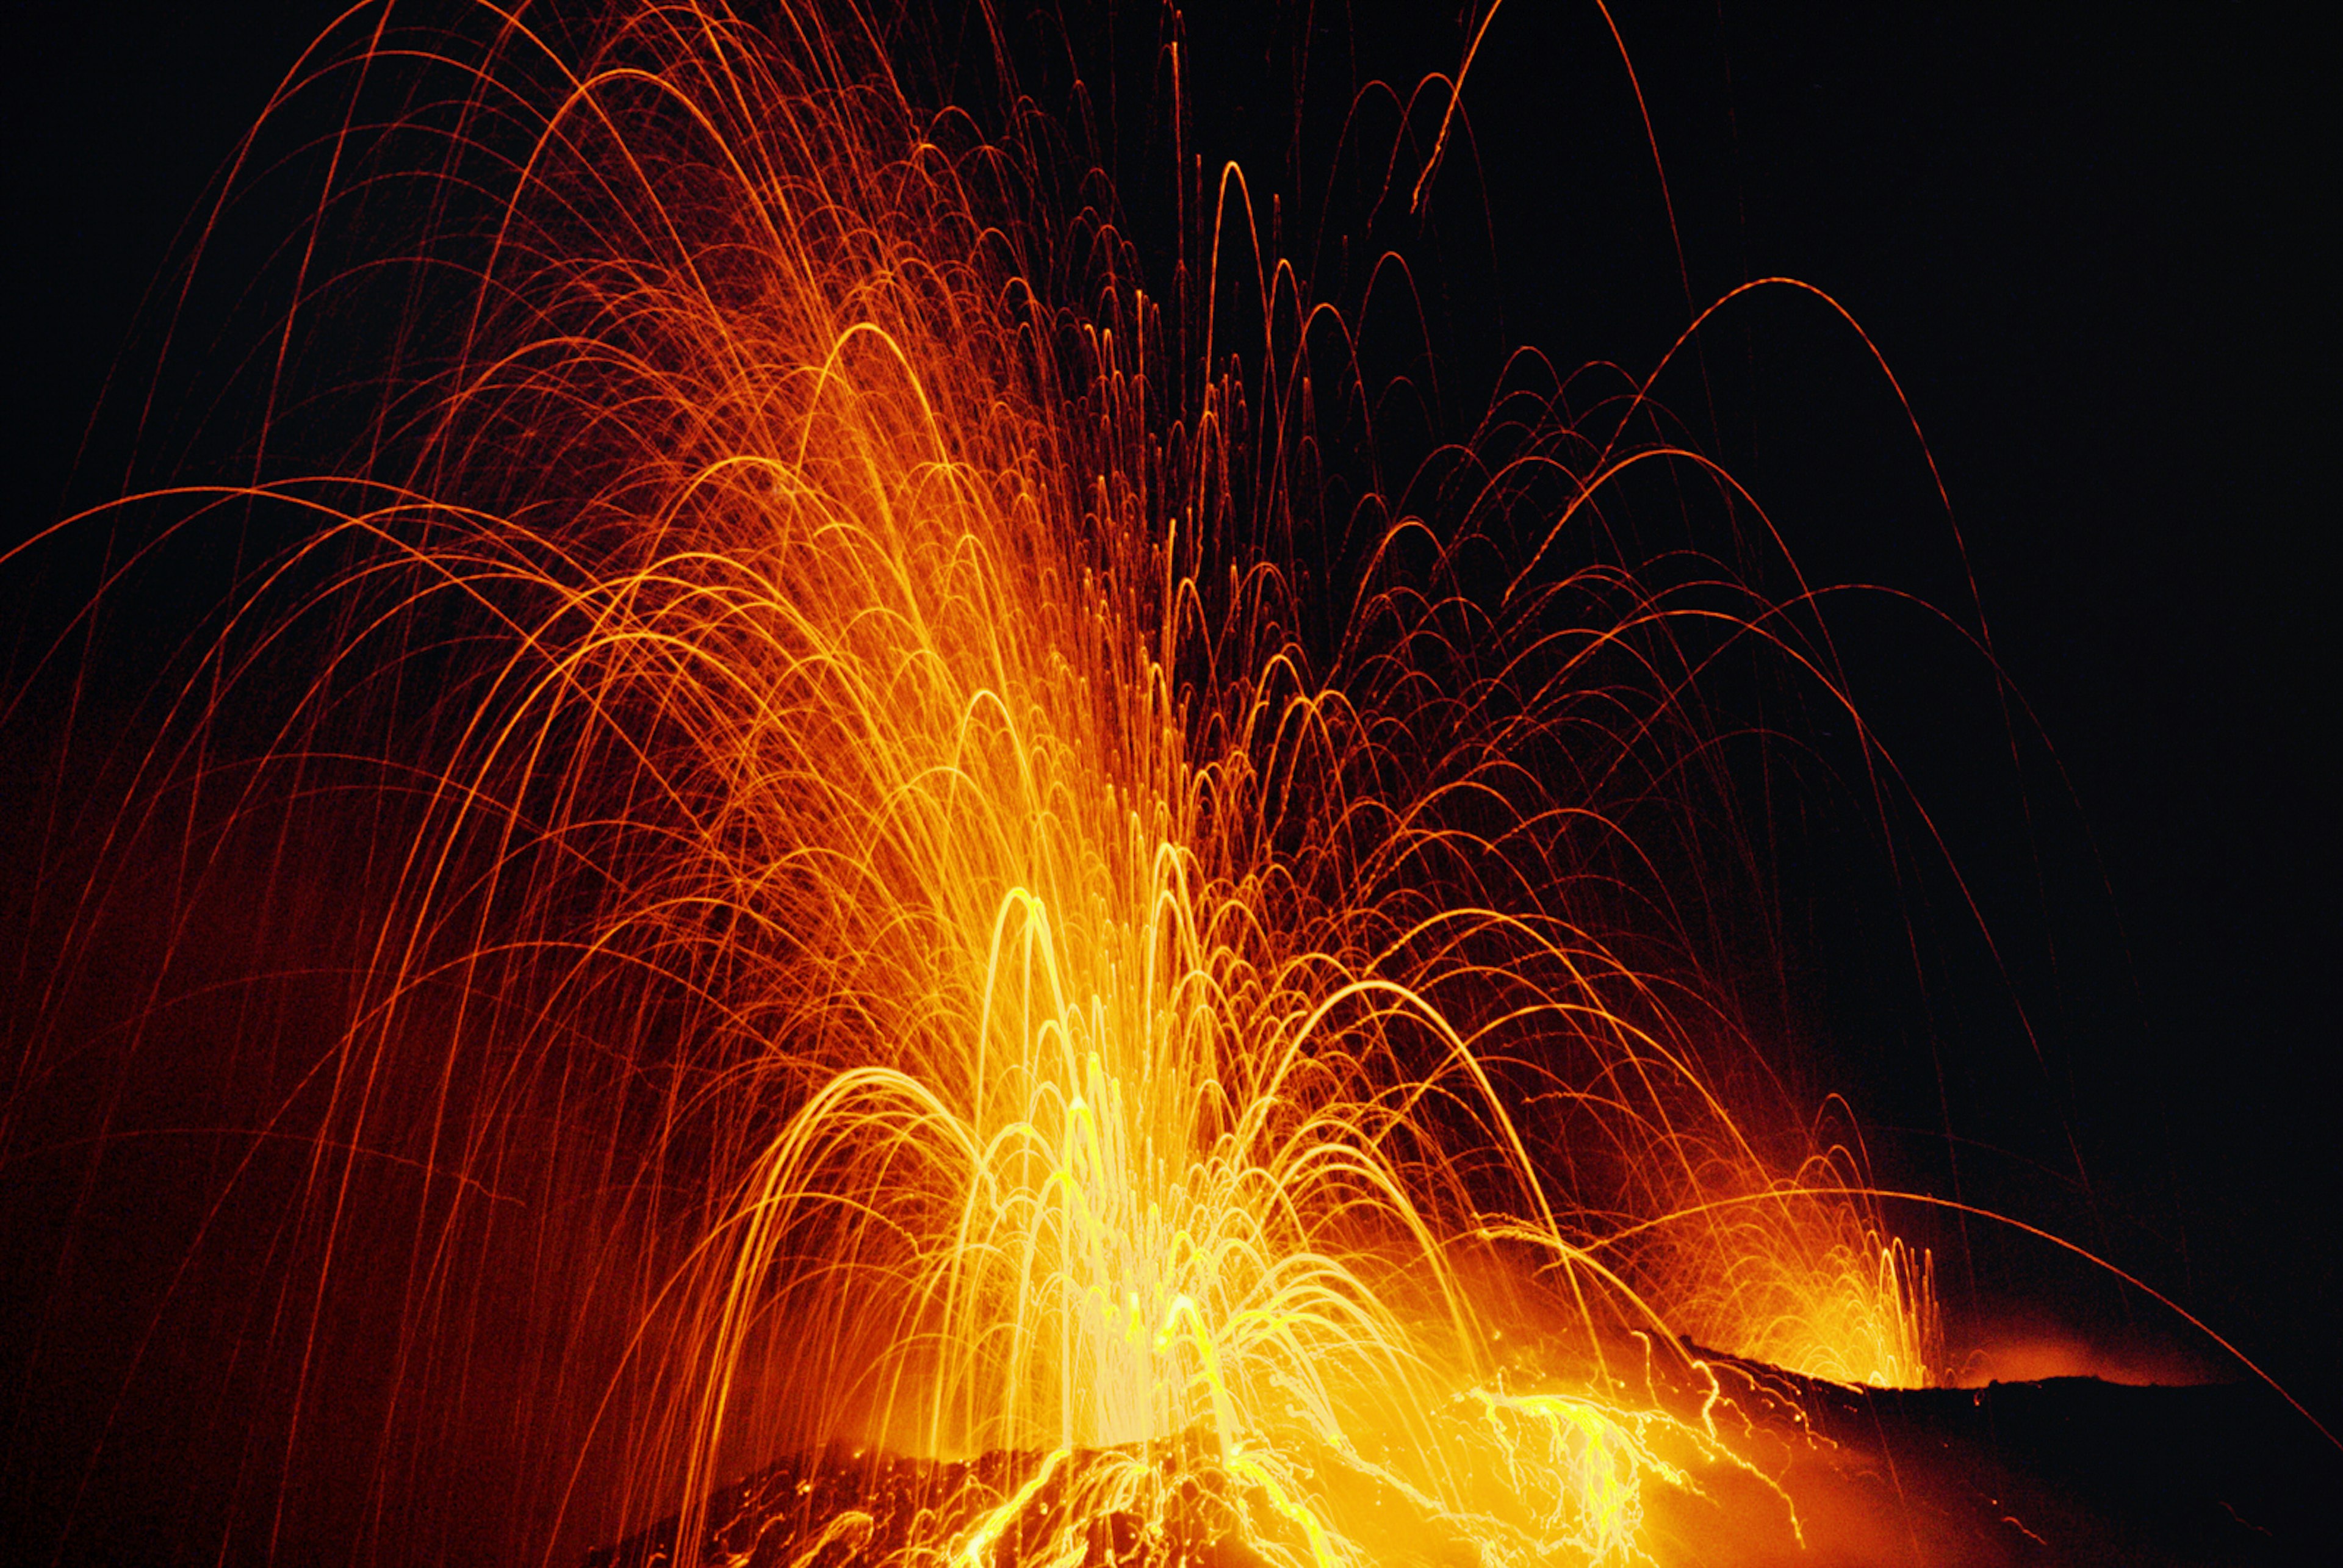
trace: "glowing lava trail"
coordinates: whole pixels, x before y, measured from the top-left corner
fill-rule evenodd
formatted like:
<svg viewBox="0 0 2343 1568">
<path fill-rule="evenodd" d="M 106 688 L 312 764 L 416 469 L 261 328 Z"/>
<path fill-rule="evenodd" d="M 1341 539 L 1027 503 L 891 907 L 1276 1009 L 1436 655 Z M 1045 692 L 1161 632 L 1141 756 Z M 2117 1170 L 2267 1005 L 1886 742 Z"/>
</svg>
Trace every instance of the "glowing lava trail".
<svg viewBox="0 0 2343 1568">
<path fill-rule="evenodd" d="M 1002 87 L 1000 112 L 916 109 L 878 21 L 669 5 L 576 28 L 483 10 L 449 33 L 361 7 L 302 66 L 277 109 L 402 82 L 397 114 L 349 113 L 332 143 L 318 232 L 358 232 L 385 202 L 428 225 L 387 259 L 408 300 L 357 461 L 190 496 L 183 530 L 229 507 L 308 518 L 198 658 L 150 777 L 198 781 L 296 636 L 326 628 L 331 647 L 231 788 L 230 831 L 270 798 L 363 801 L 370 835 L 346 1025 L 300 1065 L 274 1117 L 307 1152 L 271 1271 L 282 1285 L 243 1352 L 285 1395 L 255 1469 L 287 1495 L 322 1431 L 369 1419 L 370 1530 L 397 1542 L 443 1444 L 501 1432 L 541 1476 L 515 1528 L 613 1540 L 680 1507 L 686 1541 L 730 1478 L 833 1442 L 934 1462 L 895 1538 L 858 1504 L 804 1524 L 803 1547 L 911 1562 L 1168 1560 L 1236 1540 L 1273 1563 L 1352 1564 L 1463 1541 L 1492 1564 L 1664 1556 L 1650 1511 L 1716 1484 L 1782 1513 L 1694 1342 L 1839 1380 L 1919 1385 L 1938 1363 L 1928 1265 L 1885 1233 L 1858 1157 L 1808 1132 L 1685 934 L 1721 778 L 1698 681 L 1718 649 L 1758 645 L 1826 672 L 1798 624 L 1715 563 L 1657 581 L 1605 557 L 1604 496 L 1664 466 L 1718 486 L 1633 387 L 1574 422 L 1556 391 L 1508 384 L 1483 428 L 1394 487 L 1336 487 L 1322 443 L 1377 399 L 1344 317 L 1261 246 L 1242 177 L 1181 160 L 1192 233 L 1161 297 L 1084 181 L 1079 138 Z M 327 1373 L 356 1291 L 396 1312 L 377 1413 L 352 1414 Z M 286 387 L 304 316 L 380 288 L 367 260 L 320 256 L 276 347 Z"/>
</svg>

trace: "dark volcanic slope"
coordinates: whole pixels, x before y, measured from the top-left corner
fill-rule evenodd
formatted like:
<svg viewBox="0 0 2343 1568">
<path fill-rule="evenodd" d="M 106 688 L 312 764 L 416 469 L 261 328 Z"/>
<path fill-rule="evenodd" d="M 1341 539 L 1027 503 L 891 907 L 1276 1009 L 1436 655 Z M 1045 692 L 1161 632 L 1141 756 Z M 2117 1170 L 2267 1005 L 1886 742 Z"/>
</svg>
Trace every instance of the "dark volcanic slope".
<svg viewBox="0 0 2343 1568">
<path fill-rule="evenodd" d="M 2337 1561 L 2338 1508 L 2343 1506 L 2343 1453 L 2277 1392 L 2258 1383 L 2139 1388 L 2069 1376 L 1972 1390 L 1857 1391 L 1819 1386 L 1806 1406 L 1816 1432 L 1852 1452 L 1871 1454 L 1908 1479 L 1918 1511 L 1929 1508 L 1919 1489 L 1935 1493 L 1935 1505 L 1981 1537 L 1976 1556 L 1948 1556 L 1954 1562 L 2291 1564 Z"/>
</svg>

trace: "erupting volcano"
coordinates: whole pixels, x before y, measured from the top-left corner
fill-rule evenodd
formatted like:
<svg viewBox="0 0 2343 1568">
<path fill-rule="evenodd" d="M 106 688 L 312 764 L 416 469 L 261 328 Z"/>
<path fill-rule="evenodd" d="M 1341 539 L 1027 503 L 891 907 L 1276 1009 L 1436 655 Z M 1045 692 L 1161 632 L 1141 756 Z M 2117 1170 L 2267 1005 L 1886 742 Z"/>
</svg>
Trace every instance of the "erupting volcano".
<svg viewBox="0 0 2343 1568">
<path fill-rule="evenodd" d="M 54 954 L 6 1107 L 12 1153 L 124 1139 L 153 1111 L 208 1143 L 178 1276 L 242 1271 L 194 1329 L 167 1292 L 144 1356 L 196 1344 L 228 1435 L 189 1533 L 231 1558 L 469 1556 L 794 1563 L 1564 1563 L 2020 1559 L 2058 1520 L 1891 1475 L 2014 1398 L 1956 1394 L 1934 1248 L 1975 1205 L 1875 1183 L 1858 1124 L 1752 998 L 1786 981 L 1762 840 L 1810 747 L 1885 821 L 1906 797 L 1845 678 L 1825 608 L 1763 508 L 1674 409 L 1704 399 L 1703 343 L 1757 297 L 1793 298 L 1904 403 L 1851 315 L 1808 284 L 1765 278 L 1723 295 L 1640 371 L 1510 357 L 1453 429 L 1424 233 L 1469 148 L 1472 55 L 1504 25 L 1489 6 L 1451 73 L 1349 91 L 1305 189 L 1199 153 L 1183 19 L 1152 12 L 1088 65 L 1087 25 L 969 11 L 959 33 L 847 6 L 433 13 L 369 4 L 337 22 L 287 79 L 204 223 L 209 246 L 269 180 L 312 193 L 209 358 L 174 342 L 164 370 L 257 417 L 162 485 L 57 526 L 125 540 L 93 618 L 198 556 L 227 586 L 108 744 L 103 820 L 45 860 L 35 940 Z M 199 246 L 172 310 L 196 314 L 219 265 Z"/>
</svg>

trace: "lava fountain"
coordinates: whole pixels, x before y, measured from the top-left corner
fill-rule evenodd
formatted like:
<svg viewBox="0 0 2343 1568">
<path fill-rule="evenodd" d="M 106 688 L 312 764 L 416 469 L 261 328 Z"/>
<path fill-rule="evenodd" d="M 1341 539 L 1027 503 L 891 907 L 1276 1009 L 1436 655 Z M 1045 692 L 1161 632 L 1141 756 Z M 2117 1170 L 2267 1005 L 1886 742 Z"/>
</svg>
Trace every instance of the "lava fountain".
<svg viewBox="0 0 2343 1568">
<path fill-rule="evenodd" d="M 1281 256 L 1242 174 L 1173 154 L 1187 231 L 1158 294 L 1069 122 L 1021 97 L 1002 45 L 976 106 L 920 106 L 895 24 L 844 5 L 754 20 L 697 4 L 619 10 L 578 25 L 480 6 L 445 29 L 363 5 L 318 44 L 279 95 L 271 125 L 337 102 L 313 221 L 288 254 L 295 298 L 254 363 L 272 410 L 246 480 L 169 493 L 174 548 L 258 516 L 281 535 L 176 669 L 116 837 L 187 846 L 183 909 L 216 920 L 226 843 L 272 841 L 271 878 L 296 877 L 304 823 L 357 836 L 329 1023 L 262 1077 L 266 1137 L 299 1151 L 236 1357 L 268 1392 L 227 1537 L 291 1553 L 311 1472 L 357 1455 L 364 1548 L 394 1554 L 447 1527 L 416 1503 L 467 1454 L 506 1446 L 513 1544 L 617 1538 L 668 1513 L 692 1541 L 719 1485 L 777 1455 L 855 1446 L 931 1466 L 899 1540 L 849 1506 L 807 1524 L 809 1550 L 969 1563 L 1234 1550 L 1319 1568 L 1383 1561 L 1394 1541 L 1469 1543 L 1490 1563 L 1664 1557 L 1651 1506 L 1715 1489 L 1790 1518 L 1703 1345 L 1840 1382 L 1921 1386 L 1942 1366 L 1928 1261 L 1890 1234 L 1855 1140 L 1810 1131 L 1694 933 L 1735 793 L 1703 693 L 1713 668 L 1757 656 L 1830 697 L 1833 664 L 1810 604 L 1775 602 L 1720 559 L 1627 559 L 1606 509 L 1642 476 L 1666 471 L 1748 508 L 1635 382 L 1573 416 L 1565 382 L 1510 370 L 1479 429 L 1385 483 L 1360 321 Z M 1393 205 L 1432 176 L 1449 119 L 1444 83 L 1403 114 L 1383 156 Z M 379 373 L 334 381 L 304 336 L 317 318 L 390 321 Z M 360 437 L 315 470 L 285 458 L 307 408 L 366 406 Z M 215 1211 L 261 1184 L 248 1160 L 220 1177 Z M 1178 141 L 1179 28 L 1160 53 Z M 348 1342 L 357 1296 L 375 1309 L 370 1351 Z M 263 911 L 252 946 L 299 940 Z"/>
</svg>

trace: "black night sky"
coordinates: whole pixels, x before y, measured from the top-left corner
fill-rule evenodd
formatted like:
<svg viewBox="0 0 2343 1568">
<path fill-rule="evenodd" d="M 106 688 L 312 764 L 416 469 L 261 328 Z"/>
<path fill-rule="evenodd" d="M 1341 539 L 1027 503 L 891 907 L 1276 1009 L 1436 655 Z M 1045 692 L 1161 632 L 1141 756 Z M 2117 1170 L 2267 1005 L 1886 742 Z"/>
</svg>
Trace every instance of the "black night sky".
<svg viewBox="0 0 2343 1568">
<path fill-rule="evenodd" d="M 2327 229 L 2334 140 L 2320 108 L 2325 54 L 2266 9 L 2214 4 L 2157 19 L 2092 6 L 1777 5 L 1699 3 L 1614 7 L 1643 86 L 1699 304 L 1751 277 L 1788 274 L 1830 292 L 1865 326 L 1903 386 L 1941 467 L 1994 648 L 2022 709 L 2015 756 L 1990 672 L 1918 612 L 1880 601 L 1847 609 L 1841 651 L 1865 709 L 1954 850 L 2000 954 L 1998 970 L 1933 870 L 1896 899 L 1860 844 L 1821 832 L 1780 868 L 1794 1009 L 1821 1089 L 1845 1091 L 1870 1128 L 1879 1177 L 2024 1214 L 2138 1273 L 2249 1352 L 2332 1426 L 2343 1413 L 2333 1360 L 2343 1168 L 2324 1062 L 2336 1055 L 2336 747 L 2335 306 Z M 5 527 L 12 543 L 119 477 L 107 446 L 75 473 L 73 454 L 142 297 L 206 184 L 328 6 L 23 0 L 5 23 L 17 65 L 6 99 L 12 382 Z M 1634 99 L 1596 8 L 1567 1 L 1502 10 L 1463 91 L 1473 136 L 1442 177 L 1487 189 L 1479 267 L 1494 269 L 1496 314 L 1467 310 L 1458 372 L 1528 342 L 1564 367 L 1596 358 L 1646 367 L 1685 324 L 1684 294 Z M 1763 296 L 1705 339 L 1698 376 L 1662 390 L 1771 514 L 1809 578 L 1896 586 L 1968 618 L 1967 590 L 1916 447 L 1861 344 L 1810 300 Z M 2023 1302 L 2118 1362 L 2178 1354 L 2228 1376 L 2204 1342 L 2147 1303 L 1995 1238 L 1943 1283 L 1952 1311 Z M 1190 16 L 1203 140 L 1249 146 L 1243 111 L 1292 78 L 1289 45 L 1210 7 Z M 1321 18 L 1313 68 L 1413 76 L 1455 63 L 1463 37 L 1452 6 L 1408 35 L 1376 35 Z M 0 798 L 10 942 L 47 776 L 12 730 Z M 0 1393 L 0 1451 L 45 1442 Z M 32 625 L 48 588 L 16 578 L 0 605 Z M 1915 909 L 1928 950 L 1916 970 L 1898 914 Z M 13 689 L 30 654 L 13 631 L 3 642 Z M 38 1310 L 12 1282 L 2 1324 Z"/>
</svg>

